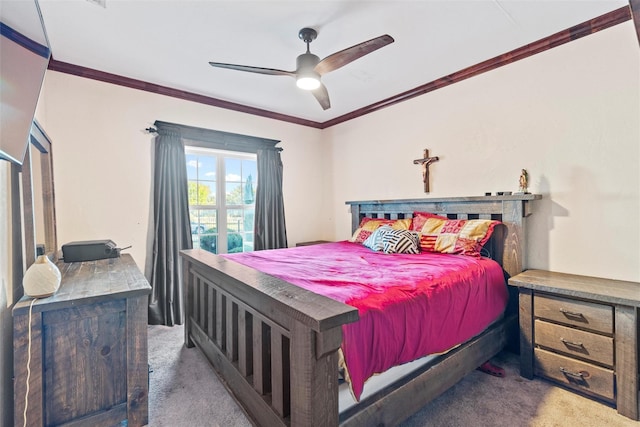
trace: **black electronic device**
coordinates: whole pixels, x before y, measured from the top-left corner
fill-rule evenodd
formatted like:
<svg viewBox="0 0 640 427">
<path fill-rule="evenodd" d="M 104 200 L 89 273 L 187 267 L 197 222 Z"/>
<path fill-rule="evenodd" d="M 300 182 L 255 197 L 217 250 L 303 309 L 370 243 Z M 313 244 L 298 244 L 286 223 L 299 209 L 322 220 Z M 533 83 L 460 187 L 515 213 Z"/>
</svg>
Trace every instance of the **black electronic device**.
<svg viewBox="0 0 640 427">
<path fill-rule="evenodd" d="M 63 258 L 65 263 L 74 262 L 79 262 L 110 258 L 116 258 L 120 256 L 121 249 L 111 240 L 94 240 L 92 241 L 78 241 L 65 244 L 62 247 Z"/>
</svg>

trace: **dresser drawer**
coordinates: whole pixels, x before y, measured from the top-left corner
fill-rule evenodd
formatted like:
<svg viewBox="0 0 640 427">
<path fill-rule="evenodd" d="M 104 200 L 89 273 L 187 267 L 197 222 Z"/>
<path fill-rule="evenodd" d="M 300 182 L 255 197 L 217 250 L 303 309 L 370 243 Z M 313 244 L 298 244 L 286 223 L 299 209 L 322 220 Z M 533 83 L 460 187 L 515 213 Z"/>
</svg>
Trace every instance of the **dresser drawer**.
<svg viewBox="0 0 640 427">
<path fill-rule="evenodd" d="M 613 338 L 546 322 L 538 319 L 534 322 L 535 334 L 535 344 L 571 355 L 613 367 L 614 363 L 614 345 Z"/>
<path fill-rule="evenodd" d="M 614 371 L 584 362 L 536 348 L 534 351 L 534 367 L 536 375 L 547 377 L 574 389 L 614 401 Z"/>
<path fill-rule="evenodd" d="M 536 294 L 533 301 L 534 315 L 539 318 L 546 319 L 569 325 L 609 334 L 613 334 L 613 307 L 607 305 L 550 296 Z"/>
</svg>

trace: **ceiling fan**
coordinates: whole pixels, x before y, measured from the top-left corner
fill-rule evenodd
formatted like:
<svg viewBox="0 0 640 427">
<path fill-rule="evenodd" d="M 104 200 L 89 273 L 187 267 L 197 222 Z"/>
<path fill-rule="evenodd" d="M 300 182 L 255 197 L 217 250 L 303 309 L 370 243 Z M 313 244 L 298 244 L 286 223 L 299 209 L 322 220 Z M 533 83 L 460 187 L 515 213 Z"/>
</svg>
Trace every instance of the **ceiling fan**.
<svg viewBox="0 0 640 427">
<path fill-rule="evenodd" d="M 308 46 L 306 52 L 297 57 L 297 66 L 295 71 L 287 71 L 275 69 L 214 62 L 208 62 L 211 66 L 235 70 L 270 75 L 282 75 L 294 77 L 298 87 L 312 92 L 324 110 L 330 109 L 330 102 L 327 89 L 320 80 L 322 75 L 335 70 L 355 60 L 387 45 L 395 41 L 390 35 L 383 35 L 361 43 L 332 54 L 322 59 L 310 52 L 309 45 L 317 36 L 317 32 L 311 28 L 304 28 L 299 31 L 298 37 Z"/>
</svg>

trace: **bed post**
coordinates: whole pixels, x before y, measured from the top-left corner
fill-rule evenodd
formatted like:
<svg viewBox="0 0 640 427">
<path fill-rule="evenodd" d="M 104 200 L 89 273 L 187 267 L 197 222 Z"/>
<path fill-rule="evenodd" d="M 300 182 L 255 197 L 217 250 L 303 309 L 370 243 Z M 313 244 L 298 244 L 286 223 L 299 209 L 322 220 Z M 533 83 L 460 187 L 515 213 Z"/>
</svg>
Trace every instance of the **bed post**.
<svg viewBox="0 0 640 427">
<path fill-rule="evenodd" d="M 338 359 L 337 351 L 342 340 L 342 329 L 338 327 L 322 333 L 318 333 L 297 321 L 291 330 L 292 340 L 296 345 L 291 351 L 291 426 L 338 426 L 338 377 L 337 373 Z"/>
<path fill-rule="evenodd" d="M 511 277 L 523 271 L 526 257 L 525 232 L 525 222 L 523 219 L 530 214 L 526 200 L 504 200 L 502 203 L 502 221 L 507 227 L 508 232 L 504 244 L 503 268 Z"/>
</svg>

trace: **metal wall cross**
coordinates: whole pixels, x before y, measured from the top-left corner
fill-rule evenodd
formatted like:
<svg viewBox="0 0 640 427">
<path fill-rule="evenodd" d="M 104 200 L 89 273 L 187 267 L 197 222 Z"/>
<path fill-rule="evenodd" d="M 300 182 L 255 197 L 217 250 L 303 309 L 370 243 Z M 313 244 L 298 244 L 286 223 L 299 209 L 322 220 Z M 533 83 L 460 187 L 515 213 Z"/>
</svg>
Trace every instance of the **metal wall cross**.
<svg viewBox="0 0 640 427">
<path fill-rule="evenodd" d="M 429 185 L 429 171 L 428 166 L 432 163 L 439 160 L 439 158 L 434 156 L 430 158 L 428 149 L 424 149 L 423 158 L 414 160 L 412 164 L 418 164 L 422 165 L 424 188 L 425 193 L 429 193 L 430 190 Z"/>
</svg>

